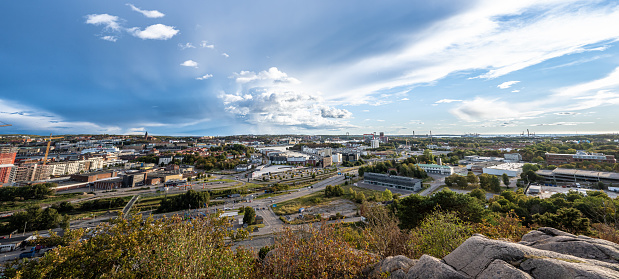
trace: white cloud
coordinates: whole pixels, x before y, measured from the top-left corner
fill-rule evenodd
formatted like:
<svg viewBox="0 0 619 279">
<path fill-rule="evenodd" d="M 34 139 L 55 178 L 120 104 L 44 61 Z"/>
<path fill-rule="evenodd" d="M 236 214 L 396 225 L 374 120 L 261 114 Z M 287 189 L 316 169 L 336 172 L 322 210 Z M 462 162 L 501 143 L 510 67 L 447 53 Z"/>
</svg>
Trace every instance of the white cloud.
<svg viewBox="0 0 619 279">
<path fill-rule="evenodd" d="M 509 88 L 513 85 L 518 83 L 521 81 L 506 81 L 508 82 L 504 82 L 498 85 L 497 87 L 501 89 L 505 89 Z"/>
<path fill-rule="evenodd" d="M 108 36 L 110 35 L 101 37 L 101 39 L 112 42 L 116 42 L 118 38 L 115 36 Z"/>
<path fill-rule="evenodd" d="M 212 44 L 210 44 L 206 41 L 202 41 L 200 44 L 201 49 L 202 48 L 205 48 L 214 49 L 214 45 Z"/>
<path fill-rule="evenodd" d="M 454 115 L 462 120 L 470 122 L 487 121 L 498 121 L 520 119 L 529 119 L 536 118 L 544 114 L 553 113 L 559 115 L 571 115 L 577 113 L 573 111 L 585 110 L 601 106 L 614 105 L 619 105 L 619 93 L 612 92 L 619 89 L 619 67 L 606 76 L 599 79 L 554 90 L 554 93 L 536 100 L 532 100 L 519 102 L 509 102 L 498 99 L 491 99 L 480 97 L 470 100 L 463 101 L 461 105 L 450 111 Z"/>
<path fill-rule="evenodd" d="M 534 124 L 531 126 L 574 126 L 584 124 L 592 124 L 595 122 L 557 122 L 553 123 L 546 123 Z"/>
<path fill-rule="evenodd" d="M 517 93 L 521 91 L 519 90 L 513 90 L 511 92 L 513 93 Z"/>
<path fill-rule="evenodd" d="M 14 126 L 3 129 L 14 129 L 20 131 L 39 131 L 52 132 L 55 134 L 65 134 L 70 133 L 77 134 L 92 133 L 101 134 L 105 133 L 110 134 L 115 134 L 123 132 L 121 128 L 114 126 L 105 126 L 94 123 L 83 121 L 70 121 L 66 120 L 62 117 L 50 112 L 18 103 L 2 100 L 0 98 L 0 118 L 4 122 L 12 124 Z"/>
<path fill-rule="evenodd" d="M 134 36 L 140 38 L 144 40 L 146 39 L 167 40 L 179 33 L 179 30 L 175 29 L 173 26 L 169 26 L 161 24 L 155 24 L 147 27 L 143 30 L 140 30 L 137 26 L 126 30 Z"/>
<path fill-rule="evenodd" d="M 109 31 L 119 31 L 121 28 L 119 23 L 120 19 L 116 16 L 114 16 L 107 14 L 91 14 L 86 16 L 87 20 L 86 21 L 87 24 L 97 25 L 104 25 L 106 30 Z"/>
<path fill-rule="evenodd" d="M 262 71 L 257 74 L 251 71 L 242 71 L 239 73 L 234 73 L 233 77 L 234 77 L 237 83 L 248 83 L 254 81 L 265 80 L 269 80 L 275 83 L 288 83 L 297 84 L 301 82 L 298 79 L 290 77 L 285 73 L 280 71 L 277 67 L 272 67 L 266 71 Z"/>
<path fill-rule="evenodd" d="M 179 43 L 178 45 L 181 50 L 184 50 L 190 48 L 195 48 L 195 46 L 188 42 L 189 43 L 181 44 Z"/>
<path fill-rule="evenodd" d="M 312 80 L 304 80 L 309 84 L 316 84 L 319 88 L 339 93 L 330 95 L 329 99 L 352 103 L 365 103 L 368 95 L 378 94 L 382 91 L 400 87 L 408 88 L 422 84 L 430 84 L 452 73 L 479 70 L 486 71 L 477 77 L 490 79 L 499 77 L 557 57 L 584 52 L 601 51 L 596 44 L 613 42 L 619 39 L 619 29 L 607 26 L 619 26 L 619 6 L 612 4 L 590 5 L 589 1 L 573 0 L 557 0 L 539 1 L 535 0 L 507 1 L 483 0 L 472 4 L 469 8 L 458 14 L 435 23 L 419 32 L 407 35 L 409 39 L 400 50 L 391 51 L 332 68 L 326 73 L 315 73 Z M 381 78 L 376 78 L 376 73 L 395 73 Z"/>
<path fill-rule="evenodd" d="M 319 92 L 310 95 L 296 86 L 300 83 L 296 78 L 289 77 L 286 73 L 279 71 L 275 66 L 266 71 L 256 73 L 249 71 L 243 71 L 232 75 L 239 87 L 236 93 L 230 94 L 225 93 L 220 96 L 227 111 L 247 123 L 257 125 L 261 129 L 266 129 L 273 126 L 286 126 L 290 128 L 309 129 L 321 129 L 336 130 L 353 126 L 341 120 L 353 117 L 348 110 L 335 108 L 326 103 Z"/>
<path fill-rule="evenodd" d="M 222 53 L 221 55 L 227 58 L 230 56 L 226 53 Z"/>
<path fill-rule="evenodd" d="M 210 78 L 214 75 L 210 74 L 206 74 L 206 75 L 199 77 L 195 78 L 198 80 L 205 80 Z"/>
<path fill-rule="evenodd" d="M 407 101 L 410 99 L 407 98 L 403 98 L 399 101 Z"/>
<path fill-rule="evenodd" d="M 436 101 L 435 104 L 444 103 L 460 102 L 462 102 L 462 100 L 450 99 L 441 99 L 443 100 Z"/>
<path fill-rule="evenodd" d="M 553 114 L 558 115 L 564 116 L 567 115 L 577 115 L 581 113 L 573 112 L 557 112 Z"/>
<path fill-rule="evenodd" d="M 165 16 L 166 15 L 156 10 L 144 10 L 140 9 L 135 6 L 131 4 L 127 4 L 132 10 L 140 13 L 149 18 L 160 18 Z"/>
<path fill-rule="evenodd" d="M 187 60 L 180 64 L 182 66 L 188 67 L 192 67 L 196 68 L 198 67 L 198 63 L 195 61 L 191 60 Z"/>
</svg>

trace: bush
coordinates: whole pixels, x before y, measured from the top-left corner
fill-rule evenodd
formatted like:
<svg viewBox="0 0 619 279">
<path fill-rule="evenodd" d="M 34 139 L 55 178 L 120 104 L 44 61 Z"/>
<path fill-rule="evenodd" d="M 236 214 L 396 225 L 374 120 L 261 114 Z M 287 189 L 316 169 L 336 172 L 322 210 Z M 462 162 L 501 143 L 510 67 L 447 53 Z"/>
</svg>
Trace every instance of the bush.
<svg viewBox="0 0 619 279">
<path fill-rule="evenodd" d="M 41 243 L 50 242 L 60 245 L 35 261 L 23 261 L 17 260 L 7 266 L 5 277 L 14 278 L 19 274 L 20 278 L 254 278 L 252 274 L 255 260 L 251 252 L 241 248 L 234 251 L 230 248 L 232 244 L 227 238 L 234 240 L 248 235 L 244 230 L 229 231 L 230 225 L 228 218 L 219 218 L 212 216 L 191 220 L 191 225 L 178 217 L 155 220 L 151 219 L 143 220 L 137 213 L 131 220 L 115 219 L 111 225 L 102 225 L 97 227 L 94 234 L 89 238 L 83 229 L 70 230 L 61 237 L 54 235 L 48 240 L 41 238 Z"/>
<path fill-rule="evenodd" d="M 378 258 L 366 252 L 357 250 L 347 242 L 343 234 L 338 231 L 338 227 L 334 224 L 323 222 L 318 226 L 309 226 L 301 231 L 295 232 L 288 228 L 279 234 L 269 257 L 266 257 L 259 269 L 259 278 L 355 278 L 360 277 L 364 268 L 377 262 Z"/>
<path fill-rule="evenodd" d="M 468 224 L 461 221 L 454 213 L 450 212 L 435 211 L 424 219 L 419 226 L 411 231 L 411 239 L 409 243 L 413 252 L 413 257 L 417 258 L 424 254 L 427 254 L 438 258 L 442 258 L 454 250 L 467 239 L 472 235 L 472 228 Z"/>
</svg>

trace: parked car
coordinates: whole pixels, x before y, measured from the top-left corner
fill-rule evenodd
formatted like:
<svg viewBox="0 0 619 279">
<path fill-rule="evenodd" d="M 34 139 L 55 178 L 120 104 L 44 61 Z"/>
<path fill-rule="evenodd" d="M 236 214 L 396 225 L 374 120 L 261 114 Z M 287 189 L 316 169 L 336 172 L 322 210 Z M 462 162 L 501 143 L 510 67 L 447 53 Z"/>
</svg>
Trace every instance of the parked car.
<svg viewBox="0 0 619 279">
<path fill-rule="evenodd" d="M 34 248 L 34 247 L 30 250 L 32 251 L 27 252 L 23 252 L 19 255 L 19 259 L 26 258 L 31 258 L 35 256 L 36 252 Z"/>
</svg>

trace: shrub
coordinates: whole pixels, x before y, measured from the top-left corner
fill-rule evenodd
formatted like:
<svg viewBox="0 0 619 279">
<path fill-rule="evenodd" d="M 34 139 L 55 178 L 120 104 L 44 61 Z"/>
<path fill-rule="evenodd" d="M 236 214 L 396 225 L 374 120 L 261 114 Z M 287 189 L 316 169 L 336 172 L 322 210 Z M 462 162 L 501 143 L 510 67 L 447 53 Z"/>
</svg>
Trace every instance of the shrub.
<svg viewBox="0 0 619 279">
<path fill-rule="evenodd" d="M 323 222 L 318 226 L 308 226 L 300 231 L 295 232 L 288 228 L 279 233 L 271 253 L 262 263 L 259 269 L 260 278 L 355 278 L 360 277 L 364 268 L 377 262 L 378 258 L 366 252 L 357 250 L 352 247 L 338 230 L 337 224 L 329 224 Z"/>
<path fill-rule="evenodd" d="M 442 258 L 454 250 L 468 238 L 472 235 L 472 228 L 468 224 L 463 222 L 457 217 L 455 213 L 449 212 L 435 211 L 424 219 L 419 226 L 411 231 L 411 238 L 409 242 L 413 251 L 413 257 L 417 258 L 424 254 L 427 254 L 438 258 Z"/>
<path fill-rule="evenodd" d="M 70 230 L 59 239 L 53 234 L 49 241 L 61 245 L 47 253 L 36 261 L 15 261 L 7 266 L 5 276 L 12 278 L 19 276 L 23 278 L 253 278 L 254 260 L 253 254 L 244 249 L 231 250 L 231 242 L 225 240 L 248 236 L 245 230 L 229 231 L 230 225 L 228 218 L 219 218 L 213 215 L 204 218 L 192 219 L 190 223 L 183 221 L 178 217 L 160 219 L 156 220 L 151 219 L 143 220 L 137 213 L 132 220 L 116 219 L 109 225 L 101 225 L 96 228 L 97 233 L 88 238 L 84 229 Z"/>
</svg>

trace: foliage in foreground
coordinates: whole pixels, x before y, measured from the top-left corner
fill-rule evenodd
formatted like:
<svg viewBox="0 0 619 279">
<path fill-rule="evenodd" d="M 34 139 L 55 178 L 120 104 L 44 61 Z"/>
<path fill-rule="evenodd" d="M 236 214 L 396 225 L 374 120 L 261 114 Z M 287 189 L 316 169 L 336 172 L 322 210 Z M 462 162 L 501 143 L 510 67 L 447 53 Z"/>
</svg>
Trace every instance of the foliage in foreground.
<svg viewBox="0 0 619 279">
<path fill-rule="evenodd" d="M 236 239 L 247 235 L 246 231 L 229 231 L 230 224 L 227 218 L 208 217 L 186 221 L 176 217 L 156 220 L 149 219 L 143 220 L 136 214 L 133 220 L 116 219 L 112 224 L 99 226 L 96 230 L 88 232 L 81 229 L 68 231 L 63 237 L 53 236 L 47 239 L 50 245 L 61 244 L 37 260 L 16 260 L 4 273 L 11 278 L 186 278 L 250 278 L 254 265 L 253 253 L 244 249 L 232 250 L 230 242 L 226 238 Z"/>
<path fill-rule="evenodd" d="M 272 249 L 261 264 L 258 276 L 262 278 L 360 278 L 364 268 L 379 261 L 377 256 L 354 248 L 346 239 L 336 225 L 323 222 L 318 226 L 309 226 L 300 231 L 296 232 L 288 228 L 278 235 L 277 240 Z"/>
</svg>

